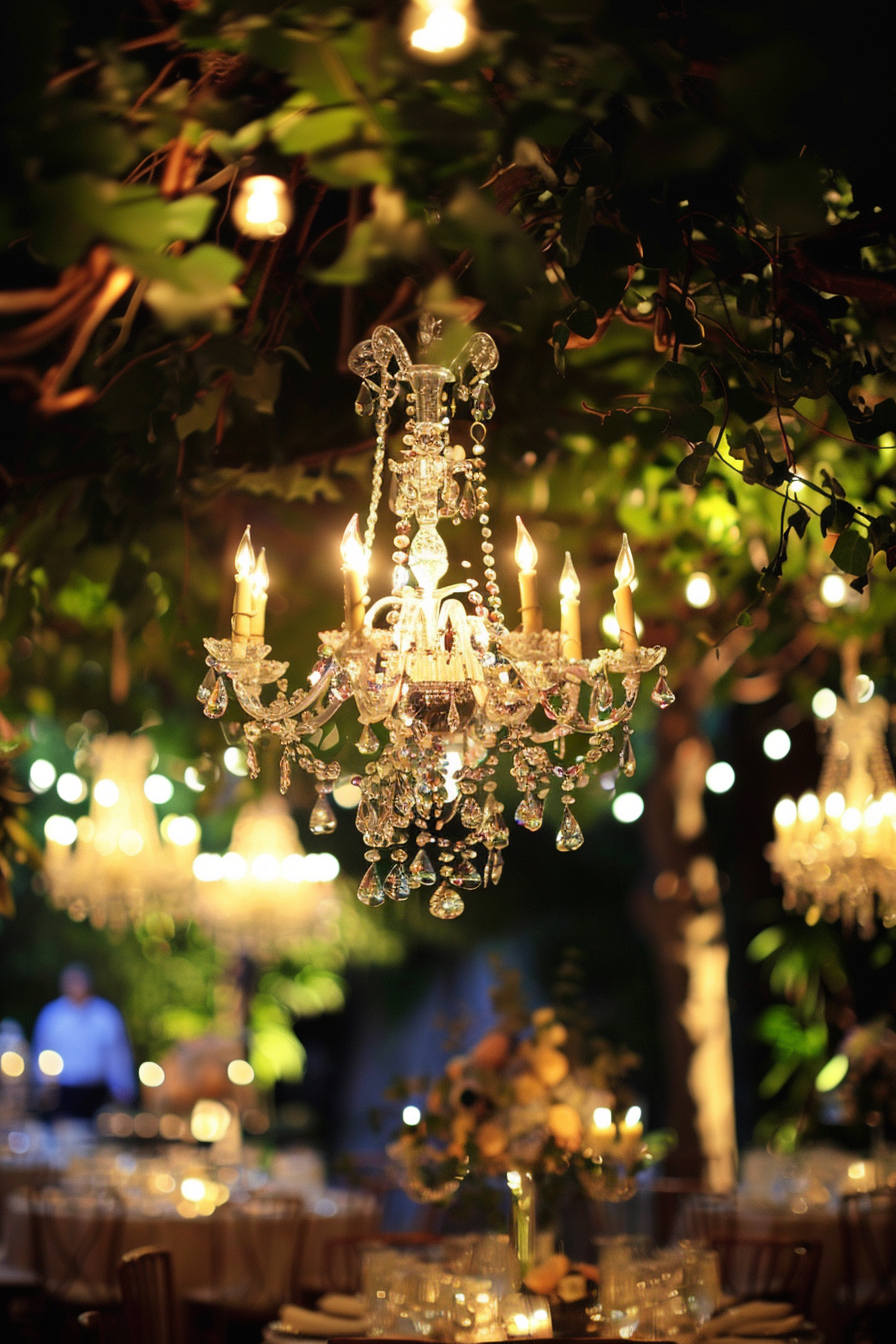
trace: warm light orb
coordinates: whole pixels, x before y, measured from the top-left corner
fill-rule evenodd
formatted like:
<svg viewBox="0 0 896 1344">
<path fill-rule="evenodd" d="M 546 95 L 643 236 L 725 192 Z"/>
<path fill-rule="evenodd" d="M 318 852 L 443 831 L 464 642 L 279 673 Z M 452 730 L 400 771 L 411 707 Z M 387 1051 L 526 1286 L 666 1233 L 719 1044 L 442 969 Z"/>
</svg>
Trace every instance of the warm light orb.
<svg viewBox="0 0 896 1344">
<path fill-rule="evenodd" d="M 833 791 L 825 798 L 824 808 L 826 816 L 833 820 L 838 820 L 843 816 L 845 809 L 845 800 L 843 794 L 838 791 Z"/>
<path fill-rule="evenodd" d="M 831 573 L 824 576 L 820 585 L 820 596 L 823 603 L 830 608 L 838 608 L 846 603 L 849 593 L 846 581 L 840 574 Z"/>
<path fill-rule="evenodd" d="M 613 640 L 618 643 L 620 637 L 619 624 L 614 614 L 610 612 L 605 614 L 601 620 L 601 630 L 605 637 Z M 644 625 L 637 613 L 635 616 L 635 632 L 638 639 L 640 640 L 644 632 Z"/>
<path fill-rule="evenodd" d="M 111 778 L 101 778 L 94 786 L 94 800 L 100 807 L 109 808 L 114 806 L 119 800 L 119 787 Z"/>
<path fill-rule="evenodd" d="M 815 1083 L 816 1090 L 820 1092 L 828 1092 L 839 1086 L 845 1077 L 849 1069 L 849 1058 L 844 1054 L 836 1054 L 822 1066 L 816 1076 Z"/>
<path fill-rule="evenodd" d="M 172 815 L 165 818 L 161 828 L 164 838 L 176 846 L 185 847 L 194 843 L 199 837 L 199 826 L 194 817 L 188 815 L 180 816 Z"/>
<path fill-rule="evenodd" d="M 521 572 L 530 573 L 536 569 L 538 558 L 537 548 L 530 534 L 519 516 L 517 516 L 517 535 L 514 552 L 514 559 Z"/>
<path fill-rule="evenodd" d="M 25 1065 L 24 1059 L 17 1051 L 4 1051 L 0 1056 L 0 1072 L 7 1077 L 14 1078 L 19 1077 L 24 1073 Z"/>
<path fill-rule="evenodd" d="M 797 805 L 797 814 L 801 822 L 809 824 L 817 820 L 821 812 L 821 805 L 817 795 L 810 791 L 806 791 L 799 799 Z"/>
<path fill-rule="evenodd" d="M 154 1088 L 162 1085 L 165 1080 L 165 1073 L 162 1067 L 157 1063 L 153 1061 L 145 1061 L 140 1066 L 138 1070 L 138 1078 L 143 1085 L 150 1088 Z"/>
<path fill-rule="evenodd" d="M 456 60 L 468 52 L 476 40 L 477 30 L 470 5 L 463 0 L 414 0 L 406 12 L 403 26 L 407 45 L 412 54 L 422 59 L 438 63 Z"/>
<path fill-rule="evenodd" d="M 74 805 L 83 801 L 87 796 L 88 790 L 85 781 L 79 776 L 71 772 L 64 772 L 59 778 L 56 784 L 57 793 L 64 802 Z"/>
<path fill-rule="evenodd" d="M 829 688 L 822 688 L 814 694 L 812 701 L 812 709 L 815 716 L 821 719 L 827 719 L 833 716 L 837 707 L 837 697 L 834 691 Z"/>
<path fill-rule="evenodd" d="M 866 703 L 873 697 L 875 689 L 875 683 L 871 678 L 864 674 L 860 674 L 856 677 L 855 686 L 856 698 L 860 704 Z"/>
<path fill-rule="evenodd" d="M 251 540 L 250 526 L 247 525 L 242 536 L 235 558 L 235 575 L 238 580 L 250 580 L 256 564 L 254 551 Z"/>
<path fill-rule="evenodd" d="M 163 805 L 172 799 L 174 792 L 174 785 L 168 778 L 160 774 L 150 774 L 144 784 L 144 794 L 151 803 L 158 805 Z"/>
<path fill-rule="evenodd" d="M 703 609 L 712 604 L 716 596 L 715 588 L 709 575 L 701 572 L 696 572 L 688 577 L 685 586 L 685 599 L 689 606 L 695 609 Z"/>
<path fill-rule="evenodd" d="M 733 786 L 736 778 L 734 768 L 726 761 L 717 761 L 708 767 L 705 777 L 705 785 L 712 793 L 721 794 L 728 792 Z"/>
<path fill-rule="evenodd" d="M 609 1128 L 612 1123 L 612 1113 L 610 1109 L 606 1107 L 597 1107 L 593 1113 L 593 1122 L 596 1128 L 601 1129 Z"/>
<path fill-rule="evenodd" d="M 566 552 L 559 587 L 561 597 L 565 599 L 576 599 L 580 596 L 581 586 L 569 552 Z"/>
<path fill-rule="evenodd" d="M 790 752 L 792 743 L 789 735 L 784 729 L 774 728 L 766 735 L 763 741 L 763 751 L 767 758 L 776 761 L 784 759 Z"/>
<path fill-rule="evenodd" d="M 630 586 L 635 582 L 636 574 L 634 559 L 628 539 L 627 534 L 623 534 L 623 538 L 619 553 L 614 568 L 614 572 L 617 585 L 621 586 L 626 585 Z"/>
<path fill-rule="evenodd" d="M 644 802 L 640 795 L 634 792 L 625 792 L 617 796 L 613 801 L 611 809 L 615 819 L 624 824 L 630 824 L 636 821 L 642 816 L 644 809 Z"/>
<path fill-rule="evenodd" d="M 246 1060 L 238 1059 L 230 1062 L 227 1068 L 227 1074 L 231 1083 L 238 1086 L 248 1086 L 253 1082 L 255 1075 L 254 1069 Z"/>
<path fill-rule="evenodd" d="M 264 174 L 250 176 L 242 182 L 232 208 L 232 216 L 235 226 L 248 237 L 265 240 L 277 239 L 286 233 L 293 218 L 293 208 L 286 183 L 277 176 Z"/>
<path fill-rule="evenodd" d="M 630 1127 L 633 1127 L 641 1122 L 642 1111 L 638 1105 L 632 1105 L 626 1112 L 624 1119 L 625 1124 Z"/>
<path fill-rule="evenodd" d="M 340 548 L 344 568 L 360 575 L 366 575 L 368 568 L 368 558 L 360 535 L 358 514 L 356 513 L 352 517 L 344 532 Z"/>
<path fill-rule="evenodd" d="M 237 777 L 245 777 L 249 774 L 246 754 L 244 750 L 238 747 L 233 746 L 226 749 L 223 756 L 223 762 L 227 771 Z"/>
<path fill-rule="evenodd" d="M 196 1102 L 191 1113 L 190 1130 L 193 1137 L 197 1142 L 212 1143 L 221 1140 L 229 1129 L 232 1118 L 230 1110 L 222 1103 L 214 1100 L 203 1099 Z"/>
<path fill-rule="evenodd" d="M 77 825 L 71 818 L 55 814 L 47 819 L 44 825 L 44 832 L 46 839 L 55 843 L 67 846 L 73 845 L 77 839 L 78 833 Z"/>
<path fill-rule="evenodd" d="M 783 829 L 790 827 L 795 823 L 797 816 L 797 806 L 792 798 L 785 796 L 779 800 L 774 810 L 774 820 L 776 825 Z"/>
<path fill-rule="evenodd" d="M 62 1056 L 56 1051 L 51 1049 L 47 1049 L 40 1052 L 38 1056 L 38 1066 L 41 1072 L 48 1077 L 57 1077 L 62 1073 L 64 1065 Z"/>
<path fill-rule="evenodd" d="M 37 759 L 32 764 L 29 771 L 29 785 L 34 792 L 41 794 L 47 792 L 52 786 L 56 779 L 56 770 L 52 763 L 45 759 Z"/>
<path fill-rule="evenodd" d="M 402 1114 L 402 1120 L 406 1126 L 413 1127 L 419 1124 L 422 1118 L 421 1110 L 415 1105 L 411 1104 L 404 1107 Z"/>
</svg>

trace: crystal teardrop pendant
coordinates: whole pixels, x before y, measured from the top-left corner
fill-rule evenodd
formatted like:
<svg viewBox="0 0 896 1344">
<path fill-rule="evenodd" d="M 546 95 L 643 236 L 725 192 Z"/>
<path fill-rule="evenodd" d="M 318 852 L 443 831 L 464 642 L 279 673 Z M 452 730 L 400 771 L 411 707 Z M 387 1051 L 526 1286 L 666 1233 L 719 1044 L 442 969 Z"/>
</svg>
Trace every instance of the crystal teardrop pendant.
<svg viewBox="0 0 896 1344">
<path fill-rule="evenodd" d="M 196 696 L 197 700 L 203 704 L 207 703 L 211 696 L 215 688 L 216 678 L 214 671 L 210 668 L 206 674 L 197 691 Z"/>
<path fill-rule="evenodd" d="M 475 866 L 470 860 L 464 858 L 455 868 L 451 881 L 455 887 L 460 887 L 465 890 L 474 890 L 482 885 L 482 878 Z"/>
<path fill-rule="evenodd" d="M 460 818 L 463 825 L 468 829 L 477 829 L 482 820 L 482 809 L 475 797 L 470 796 L 465 798 L 460 810 Z"/>
<path fill-rule="evenodd" d="M 467 521 L 472 521 L 475 517 L 478 509 L 476 497 L 471 481 L 468 478 L 462 492 L 459 504 L 459 512 L 462 518 Z"/>
<path fill-rule="evenodd" d="M 529 830 L 534 832 L 540 828 L 543 820 L 544 804 L 543 800 L 537 798 L 529 791 L 518 805 L 515 815 L 515 821 Z"/>
<path fill-rule="evenodd" d="M 564 814 L 556 840 L 557 851 L 568 852 L 578 849 L 584 843 L 584 836 L 579 824 L 569 807 L 568 803 L 564 803 Z"/>
<path fill-rule="evenodd" d="M 370 724 L 365 723 L 360 736 L 356 744 L 358 750 L 361 754 L 368 755 L 374 755 L 379 749 L 379 741 Z"/>
<path fill-rule="evenodd" d="M 370 416 L 374 410 L 374 402 L 371 390 L 367 383 L 362 383 L 355 402 L 355 412 L 360 416 Z"/>
<path fill-rule="evenodd" d="M 289 788 L 291 783 L 291 771 L 289 758 L 285 752 L 281 755 L 280 766 L 280 780 L 279 785 L 281 794 L 285 795 Z"/>
<path fill-rule="evenodd" d="M 412 861 L 410 867 L 411 877 L 416 880 L 416 885 L 432 886 L 436 881 L 436 874 L 431 861 L 425 849 L 420 848 Z"/>
<path fill-rule="evenodd" d="M 665 672 L 665 668 L 661 668 L 656 684 L 651 693 L 651 701 L 663 709 L 674 703 L 675 697 L 667 682 Z"/>
<path fill-rule="evenodd" d="M 449 708 L 447 716 L 447 725 L 449 730 L 453 733 L 459 729 L 461 721 L 459 712 L 456 703 L 453 690 L 450 695 L 450 699 Z"/>
<path fill-rule="evenodd" d="M 381 882 L 374 863 L 372 863 L 362 879 L 358 889 L 358 899 L 364 904 L 371 907 L 379 906 L 384 904 L 385 898 Z"/>
<path fill-rule="evenodd" d="M 503 872 L 504 864 L 504 855 L 497 850 L 490 853 L 486 865 L 484 875 L 484 886 L 497 885 Z"/>
<path fill-rule="evenodd" d="M 395 901 L 401 902 L 408 899 L 410 892 L 410 882 L 407 868 L 401 863 L 396 863 L 390 870 L 383 884 L 386 895 Z"/>
<path fill-rule="evenodd" d="M 246 749 L 246 761 L 249 778 L 256 779 L 259 773 L 259 767 L 256 750 L 253 743 L 248 743 Z"/>
<path fill-rule="evenodd" d="M 476 389 L 474 401 L 475 408 L 484 418 L 489 419 L 493 415 L 495 408 L 495 404 L 493 395 L 487 383 L 482 380 Z"/>
<path fill-rule="evenodd" d="M 223 678 L 217 677 L 215 681 L 215 685 L 203 707 L 203 714 L 212 719 L 218 719 L 225 713 L 229 702 L 225 683 Z"/>
<path fill-rule="evenodd" d="M 632 777 L 636 769 L 636 760 L 631 741 L 630 733 L 626 732 L 624 744 L 620 756 L 619 761 L 622 772 L 626 777 Z"/>
<path fill-rule="evenodd" d="M 459 486 L 452 476 L 446 482 L 442 490 L 439 511 L 440 516 L 451 517 L 457 511 L 459 494 Z"/>
<path fill-rule="evenodd" d="M 455 919 L 464 912 L 464 902 L 459 893 L 446 881 L 441 883 L 432 894 L 429 903 L 430 912 L 436 917 L 442 919 Z"/>
<path fill-rule="evenodd" d="M 336 830 L 337 820 L 329 801 L 325 794 L 320 794 L 311 812 L 309 819 L 309 830 L 316 835 L 329 834 Z"/>
</svg>

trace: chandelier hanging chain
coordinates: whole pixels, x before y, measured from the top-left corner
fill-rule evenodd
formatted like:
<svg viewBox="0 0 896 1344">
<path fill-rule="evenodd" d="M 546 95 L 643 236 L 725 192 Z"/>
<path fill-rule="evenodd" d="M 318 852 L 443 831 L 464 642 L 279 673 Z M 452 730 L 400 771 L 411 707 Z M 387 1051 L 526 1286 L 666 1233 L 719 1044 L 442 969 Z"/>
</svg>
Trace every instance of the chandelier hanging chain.
<svg viewBox="0 0 896 1344">
<path fill-rule="evenodd" d="M 321 632 L 318 662 L 309 675 L 309 688 L 287 695 L 286 664 L 272 661 L 263 639 L 267 576 L 262 555 L 256 563 L 247 529 L 238 553 L 232 640 L 205 640 L 210 670 L 198 693 L 208 717 L 221 717 L 227 708 L 226 675 L 248 720 L 245 729 L 252 774 L 257 770 L 255 743 L 265 730 L 278 736 L 281 746 L 281 791 L 289 786 L 291 761 L 314 774 L 318 796 L 309 821 L 313 834 L 329 834 L 337 822 L 328 798 L 341 771 L 337 760 L 322 761 L 313 749 L 328 751 L 334 740 L 320 731 L 346 700 L 354 698 L 362 727 L 356 750 L 369 760 L 353 781 L 362 792 L 356 815 L 369 865 L 357 895 L 367 905 L 406 900 L 413 889 L 432 886 L 429 908 L 439 918 L 452 919 L 464 910 L 463 893 L 500 880 L 510 833 L 496 780 L 501 753 L 509 756 L 509 773 L 521 796 L 514 819 L 528 831 L 540 829 L 549 793 L 559 784 L 561 818 L 556 843 L 561 852 L 577 849 L 585 838 L 572 808 L 600 758 L 614 752 L 625 777 L 636 769 L 629 724 L 644 672 L 660 668 L 652 700 L 662 708 L 674 701 L 662 662 L 666 650 L 638 645 L 631 593 L 635 564 L 625 537 L 616 568 L 615 601 L 621 648 L 583 658 L 577 578 L 568 553 L 560 582 L 561 630 L 545 631 L 537 588 L 537 549 L 519 519 L 516 556 L 519 568 L 521 627 L 506 629 L 495 561 L 485 464 L 486 423 L 495 412 L 489 378 L 499 359 L 492 337 L 477 332 L 447 364 L 414 362 L 396 332 L 380 326 L 351 352 L 348 366 L 362 378 L 355 410 L 375 420 L 376 438 L 370 506 L 363 540 L 354 515 L 342 541 L 345 617 L 342 629 Z M 392 593 L 368 603 L 367 575 L 386 463 L 392 476 L 388 505 L 395 515 Z M 440 586 L 450 561 L 439 529 L 443 521 L 478 523 L 484 576 Z M 396 456 L 386 458 L 390 410 L 404 390 L 406 424 Z M 450 440 L 457 403 L 470 403 L 472 451 Z M 437 347 L 441 323 L 423 315 L 419 348 Z M 581 734 L 588 740 L 571 760 L 565 748 Z M 276 683 L 277 695 L 264 704 L 261 688 Z M 618 703 L 609 676 L 620 676 L 623 694 Z M 408 848 L 412 829 L 416 832 L 413 859 Z"/>
</svg>

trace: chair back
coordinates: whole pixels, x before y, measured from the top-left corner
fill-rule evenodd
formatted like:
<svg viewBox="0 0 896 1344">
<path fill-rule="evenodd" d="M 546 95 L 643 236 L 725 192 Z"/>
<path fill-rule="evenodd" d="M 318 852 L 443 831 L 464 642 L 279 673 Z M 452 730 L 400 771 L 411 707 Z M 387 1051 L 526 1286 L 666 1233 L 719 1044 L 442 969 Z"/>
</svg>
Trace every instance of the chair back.
<svg viewBox="0 0 896 1344">
<path fill-rule="evenodd" d="M 123 1237 L 124 1209 L 120 1198 L 114 1190 L 87 1197 L 69 1194 L 50 1187 L 28 1192 L 29 1216 L 35 1266 L 45 1292 L 57 1300 L 94 1306 L 117 1300 L 116 1269 Z"/>
<path fill-rule="evenodd" d="M 116 1323 L 109 1313 L 93 1309 L 79 1314 L 77 1319 L 84 1338 L 92 1344 L 119 1344 L 118 1335 L 114 1327 Z"/>
<path fill-rule="evenodd" d="M 881 1307 L 896 1303 L 896 1190 L 866 1193 L 851 1192 L 843 1195 L 840 1202 L 840 1229 L 843 1266 L 843 1300 L 847 1314 L 852 1315 L 864 1308 Z"/>
<path fill-rule="evenodd" d="M 128 1344 L 177 1344 L 177 1335 L 171 1262 L 171 1255 L 167 1249 L 149 1246 L 136 1249 L 122 1256 L 118 1268 L 118 1278 L 121 1291 L 124 1325 Z"/>
<path fill-rule="evenodd" d="M 709 1235 L 708 1242 L 719 1255 L 721 1279 L 723 1286 L 745 1296 L 783 1300 L 792 1303 L 797 1311 L 808 1315 L 818 1273 L 822 1249 L 822 1242 L 773 1235 L 761 1236 L 736 1233 L 727 1236 Z"/>
</svg>

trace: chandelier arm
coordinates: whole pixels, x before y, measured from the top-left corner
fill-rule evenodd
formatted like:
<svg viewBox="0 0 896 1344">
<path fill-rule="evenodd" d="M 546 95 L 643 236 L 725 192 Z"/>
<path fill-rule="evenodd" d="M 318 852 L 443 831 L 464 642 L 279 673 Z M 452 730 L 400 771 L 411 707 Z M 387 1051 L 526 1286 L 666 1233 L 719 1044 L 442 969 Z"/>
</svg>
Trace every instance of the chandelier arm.
<svg viewBox="0 0 896 1344">
<path fill-rule="evenodd" d="M 332 671 L 323 675 L 309 692 L 297 700 L 298 690 L 287 700 L 280 694 L 268 707 L 263 704 L 258 693 L 242 683 L 237 676 L 229 674 L 238 701 L 243 710 L 257 721 L 269 724 L 293 719 L 314 704 L 323 694 L 327 688 L 333 675 Z"/>
<path fill-rule="evenodd" d="M 371 628 L 374 620 L 380 611 L 388 607 L 393 607 L 401 604 L 401 598 L 394 595 L 390 595 L 377 600 L 367 611 L 364 618 L 364 627 L 366 631 Z"/>
<path fill-rule="evenodd" d="M 296 741 L 311 734 L 326 723 L 338 712 L 344 702 L 342 700 L 338 700 L 320 710 L 313 718 L 297 723 L 292 719 L 285 723 L 282 735 L 283 740 L 287 742 Z"/>
</svg>

